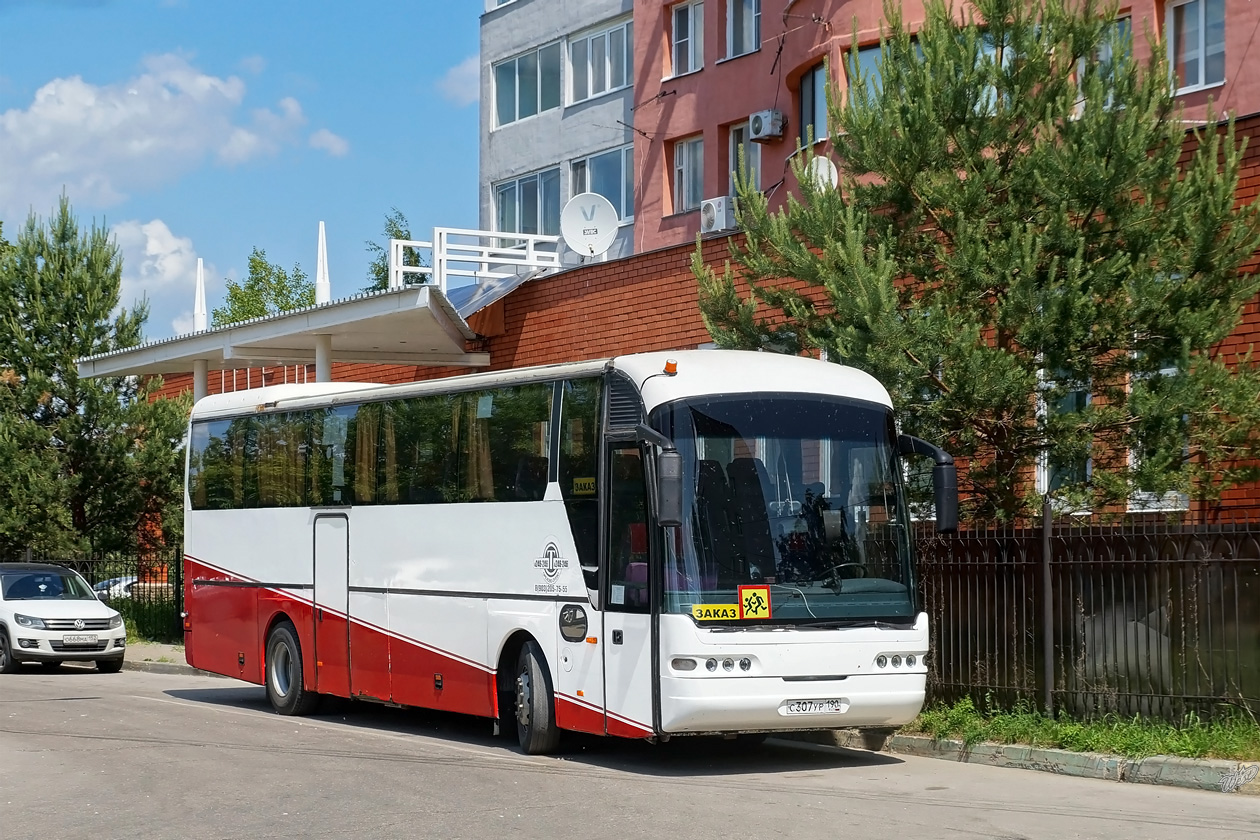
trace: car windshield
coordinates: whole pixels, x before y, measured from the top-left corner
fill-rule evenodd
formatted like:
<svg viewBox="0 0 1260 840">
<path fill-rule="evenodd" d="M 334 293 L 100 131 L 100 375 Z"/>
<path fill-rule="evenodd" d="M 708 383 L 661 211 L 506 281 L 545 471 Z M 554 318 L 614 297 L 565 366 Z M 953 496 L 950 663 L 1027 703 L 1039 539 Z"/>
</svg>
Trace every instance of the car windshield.
<svg viewBox="0 0 1260 840">
<path fill-rule="evenodd" d="M 745 626 L 760 624 L 837 624 L 912 621 L 916 611 L 908 522 L 891 410 L 881 405 L 838 398 L 760 395 L 688 401 L 667 406 L 655 416 L 659 429 L 673 439 L 684 459 L 687 506 L 679 538 L 666 548 L 664 611 L 691 614 L 699 621 Z M 768 603 L 750 602 L 748 610 L 738 610 L 742 597 L 759 597 Z"/>
<path fill-rule="evenodd" d="M 7 572 L 0 575 L 0 593 L 5 601 L 30 600 L 95 600 L 95 594 L 77 574 L 67 571 L 27 572 Z"/>
</svg>

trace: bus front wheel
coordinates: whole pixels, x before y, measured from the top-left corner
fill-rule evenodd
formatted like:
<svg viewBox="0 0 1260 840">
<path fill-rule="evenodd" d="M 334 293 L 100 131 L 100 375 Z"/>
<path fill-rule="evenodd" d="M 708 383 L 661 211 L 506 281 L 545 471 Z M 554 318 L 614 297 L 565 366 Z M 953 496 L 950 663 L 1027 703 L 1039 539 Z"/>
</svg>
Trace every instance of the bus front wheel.
<svg viewBox="0 0 1260 840">
<path fill-rule="evenodd" d="M 279 714 L 293 716 L 305 715 L 313 712 L 320 698 L 316 693 L 305 689 L 303 681 L 303 671 L 301 649 L 295 629 L 292 624 L 286 622 L 277 625 L 269 636 L 266 651 L 265 675 L 267 696 L 271 705 Z"/>
<path fill-rule="evenodd" d="M 515 702 L 517 733 L 521 748 L 527 754 L 535 755 L 552 753 L 557 747 L 560 733 L 555 721 L 555 701 L 550 678 L 542 652 L 536 642 L 530 641 L 525 644 L 519 656 L 515 686 Z"/>
</svg>

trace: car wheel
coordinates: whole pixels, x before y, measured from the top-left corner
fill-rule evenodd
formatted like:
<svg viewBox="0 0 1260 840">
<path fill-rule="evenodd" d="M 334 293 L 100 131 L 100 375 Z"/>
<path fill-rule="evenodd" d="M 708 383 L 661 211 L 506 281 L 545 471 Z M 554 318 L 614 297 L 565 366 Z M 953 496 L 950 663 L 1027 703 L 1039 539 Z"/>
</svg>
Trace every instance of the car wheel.
<svg viewBox="0 0 1260 840">
<path fill-rule="evenodd" d="M 0 629 L 0 674 L 10 674 L 16 672 L 19 666 L 12 653 L 8 636 L 6 631 Z"/>
<path fill-rule="evenodd" d="M 96 660 L 95 664 L 98 672 L 103 673 L 116 673 L 122 670 L 124 659 L 123 657 Z"/>
<path fill-rule="evenodd" d="M 265 677 L 267 697 L 272 706 L 279 714 L 294 716 L 306 715 L 314 711 L 319 701 L 319 695 L 304 688 L 301 650 L 296 631 L 292 624 L 286 622 L 277 625 L 270 634 L 266 649 Z"/>
<path fill-rule="evenodd" d="M 515 690 L 516 721 L 519 742 L 524 753 L 532 755 L 552 753 L 558 745 L 560 732 L 555 722 L 555 702 L 549 673 L 541 650 L 535 642 L 531 641 L 525 644 L 519 657 Z"/>
<path fill-rule="evenodd" d="M 58 670 L 62 665 L 62 661 L 58 660 L 48 660 L 40 662 L 44 670 Z"/>
</svg>

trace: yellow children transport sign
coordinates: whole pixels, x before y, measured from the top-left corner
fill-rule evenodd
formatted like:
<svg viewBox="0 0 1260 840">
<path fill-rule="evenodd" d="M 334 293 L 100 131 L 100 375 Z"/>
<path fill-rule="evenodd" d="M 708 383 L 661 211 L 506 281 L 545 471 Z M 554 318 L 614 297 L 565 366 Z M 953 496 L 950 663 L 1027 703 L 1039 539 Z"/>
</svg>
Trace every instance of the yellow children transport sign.
<svg viewBox="0 0 1260 840">
<path fill-rule="evenodd" d="M 770 593 L 768 585 L 745 585 L 738 587 L 739 605 L 739 619 L 771 619 Z"/>
</svg>

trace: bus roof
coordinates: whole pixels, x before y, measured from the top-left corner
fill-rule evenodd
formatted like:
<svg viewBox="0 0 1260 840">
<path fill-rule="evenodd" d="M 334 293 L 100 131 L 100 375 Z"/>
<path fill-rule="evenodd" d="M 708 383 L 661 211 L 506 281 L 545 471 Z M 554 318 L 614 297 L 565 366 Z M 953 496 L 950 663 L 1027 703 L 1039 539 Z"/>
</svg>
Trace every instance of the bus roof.
<svg viewBox="0 0 1260 840">
<path fill-rule="evenodd" d="M 640 388 L 646 409 L 650 411 L 658 405 L 698 395 L 753 393 L 759 392 L 825 394 L 872 402 L 892 408 L 887 390 L 875 378 L 854 368 L 804 357 L 766 352 L 727 350 L 689 350 L 683 351 L 646 353 L 619 357 L 612 360 L 614 367 L 626 373 Z M 668 359 L 676 362 L 676 375 L 662 375 Z"/>
<path fill-rule="evenodd" d="M 627 374 L 640 388 L 646 409 L 683 398 L 706 395 L 768 392 L 825 394 L 853 398 L 892 407 L 887 390 L 871 376 L 857 369 L 808 358 L 774 353 L 730 350 L 684 350 L 635 354 L 581 362 L 484 372 L 394 385 L 341 382 L 279 385 L 209 396 L 195 403 L 193 419 L 229 416 L 264 409 L 301 408 L 319 404 L 395 398 L 447 391 L 499 387 L 512 384 L 597 375 L 610 366 Z M 663 375 L 667 359 L 677 362 L 676 375 Z"/>
</svg>

